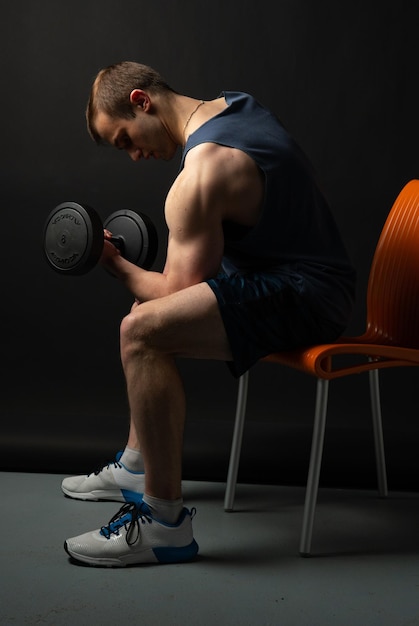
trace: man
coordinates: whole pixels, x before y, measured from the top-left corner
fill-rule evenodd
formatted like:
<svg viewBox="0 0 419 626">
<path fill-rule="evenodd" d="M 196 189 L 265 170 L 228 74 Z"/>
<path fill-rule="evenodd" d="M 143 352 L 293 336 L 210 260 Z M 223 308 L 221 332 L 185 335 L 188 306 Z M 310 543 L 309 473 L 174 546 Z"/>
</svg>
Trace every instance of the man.
<svg viewBox="0 0 419 626">
<path fill-rule="evenodd" d="M 88 129 L 94 140 L 126 151 L 135 162 L 144 159 L 173 159 L 180 145 L 182 152 L 180 169 L 165 202 L 165 216 L 169 232 L 166 262 L 162 273 L 146 271 L 126 261 L 109 241 L 110 234 L 106 231 L 102 264 L 123 282 L 136 301 L 121 325 L 121 357 L 127 385 L 131 423 L 127 448 L 114 462 L 94 474 L 64 479 L 62 487 L 65 494 L 73 498 L 118 500 L 126 503 L 106 527 L 68 540 L 64 547 L 73 558 L 94 565 L 122 566 L 133 563 L 187 561 L 199 551 L 192 532 L 192 513 L 183 507 L 181 484 L 182 442 L 185 413 L 185 397 L 174 359 L 180 357 L 224 360 L 237 378 L 267 353 L 337 338 L 347 324 L 353 304 L 354 272 L 326 202 L 318 188 L 306 158 L 276 118 L 249 95 L 238 92 L 224 92 L 212 101 L 199 100 L 174 92 L 153 68 L 127 61 L 103 69 L 95 79 L 87 109 Z"/>
</svg>

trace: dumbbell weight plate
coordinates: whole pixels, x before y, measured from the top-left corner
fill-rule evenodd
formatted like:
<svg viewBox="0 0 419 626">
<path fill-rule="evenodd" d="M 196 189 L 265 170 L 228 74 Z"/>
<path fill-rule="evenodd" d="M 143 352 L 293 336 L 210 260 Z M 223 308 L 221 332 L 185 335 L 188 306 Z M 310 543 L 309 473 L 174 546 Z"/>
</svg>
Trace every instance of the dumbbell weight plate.
<svg viewBox="0 0 419 626">
<path fill-rule="evenodd" d="M 80 275 L 88 272 L 95 266 L 100 258 L 103 248 L 103 228 L 100 218 L 94 209 L 88 206 L 73 202 L 64 202 L 55 207 L 48 216 L 44 229 L 44 251 L 48 261 L 53 269 L 63 274 L 74 275 Z"/>
<path fill-rule="evenodd" d="M 157 232 L 153 223 L 146 215 L 126 209 L 122 209 L 111 214 L 104 222 L 103 227 L 108 230 L 115 236 L 121 239 L 123 244 L 121 252 L 126 259 L 144 269 L 149 269 L 152 265 L 156 257 L 158 246 L 158 239 Z"/>
</svg>

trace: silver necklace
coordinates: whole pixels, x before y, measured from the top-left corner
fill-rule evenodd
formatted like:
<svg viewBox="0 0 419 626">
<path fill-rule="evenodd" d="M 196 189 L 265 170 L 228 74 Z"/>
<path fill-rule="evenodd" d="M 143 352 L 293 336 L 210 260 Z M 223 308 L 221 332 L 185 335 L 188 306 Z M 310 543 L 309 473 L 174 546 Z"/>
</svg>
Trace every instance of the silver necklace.
<svg viewBox="0 0 419 626">
<path fill-rule="evenodd" d="M 183 129 L 182 133 L 185 138 L 185 132 L 188 126 L 190 121 L 201 105 L 205 104 L 205 103 L 202 99 L 197 106 L 192 112 L 186 122 Z"/>
</svg>

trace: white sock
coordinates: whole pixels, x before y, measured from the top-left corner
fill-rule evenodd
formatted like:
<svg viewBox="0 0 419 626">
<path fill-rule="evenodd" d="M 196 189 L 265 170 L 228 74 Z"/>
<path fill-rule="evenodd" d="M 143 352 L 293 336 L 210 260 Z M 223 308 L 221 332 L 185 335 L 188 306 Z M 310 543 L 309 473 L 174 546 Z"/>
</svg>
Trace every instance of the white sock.
<svg viewBox="0 0 419 626">
<path fill-rule="evenodd" d="M 183 500 L 182 498 L 175 500 L 166 500 L 143 494 L 143 500 L 148 506 L 154 518 L 168 524 L 175 524 L 178 520 L 183 509 Z"/>
<path fill-rule="evenodd" d="M 133 472 L 144 472 L 144 464 L 142 455 L 140 451 L 127 446 L 121 456 L 120 461 L 127 469 Z"/>
</svg>

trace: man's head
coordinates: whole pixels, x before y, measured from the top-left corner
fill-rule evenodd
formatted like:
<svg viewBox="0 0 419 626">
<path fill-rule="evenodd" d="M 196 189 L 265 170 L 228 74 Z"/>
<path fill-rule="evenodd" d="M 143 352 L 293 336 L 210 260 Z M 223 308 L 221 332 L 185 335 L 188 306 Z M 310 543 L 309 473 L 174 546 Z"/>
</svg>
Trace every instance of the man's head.
<svg viewBox="0 0 419 626">
<path fill-rule="evenodd" d="M 174 93 L 173 89 L 168 85 L 160 74 L 150 67 L 136 62 L 124 61 L 107 67 L 101 70 L 96 77 L 92 87 L 86 111 L 87 126 L 90 135 L 97 143 L 101 143 L 102 139 L 95 128 L 95 120 L 99 112 L 106 113 L 109 117 L 127 119 L 135 118 L 134 104 L 131 95 L 137 88 L 153 94 L 168 92 Z"/>
</svg>

